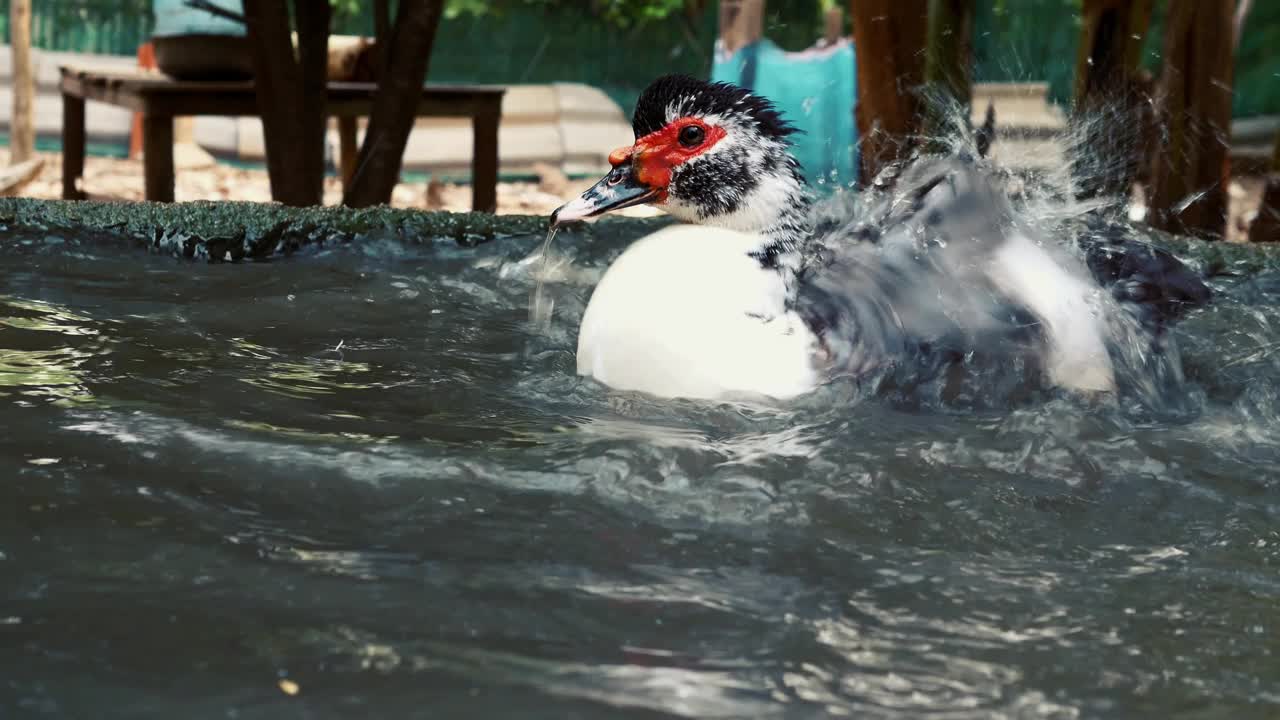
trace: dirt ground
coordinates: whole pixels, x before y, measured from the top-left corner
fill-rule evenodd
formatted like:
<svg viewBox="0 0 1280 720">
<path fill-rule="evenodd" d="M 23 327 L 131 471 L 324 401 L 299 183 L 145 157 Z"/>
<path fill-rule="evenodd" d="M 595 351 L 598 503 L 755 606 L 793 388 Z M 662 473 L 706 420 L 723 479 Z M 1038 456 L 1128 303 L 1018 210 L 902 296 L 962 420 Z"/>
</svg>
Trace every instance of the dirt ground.
<svg viewBox="0 0 1280 720">
<path fill-rule="evenodd" d="M 179 169 L 176 174 L 175 198 L 179 201 L 205 200 L 270 201 L 270 190 L 266 170 L 238 168 L 221 162 L 210 166 Z M 502 182 L 498 188 L 498 213 L 546 215 L 590 186 L 594 179 L 570 180 L 554 169 L 543 168 L 539 182 Z M 82 186 L 93 200 L 142 200 L 144 193 L 142 162 L 138 160 L 97 157 L 88 157 Z M 391 205 L 396 207 L 459 211 L 470 210 L 470 185 L 454 183 L 402 183 L 395 188 Z M 1238 242 L 1246 240 L 1248 223 L 1256 212 L 1261 199 L 1263 179 L 1259 177 L 1234 177 L 1229 189 L 1230 203 L 1229 240 Z M 61 154 L 41 153 L 45 163 L 38 177 L 19 192 L 22 196 L 49 199 L 61 198 Z M 325 205 L 337 205 L 341 198 L 341 184 L 337 178 L 327 177 L 325 184 Z M 624 210 L 623 215 L 650 216 L 662 212 L 648 206 Z M 0 164 L 7 164 L 7 151 L 0 149 Z"/>
<path fill-rule="evenodd" d="M 176 201 L 221 200 L 268 202 L 272 199 L 266 170 L 241 168 L 222 163 L 207 166 L 177 169 L 176 174 L 175 197 Z M 504 182 L 499 184 L 497 212 L 501 214 L 548 214 L 592 185 L 596 179 L 570 180 L 555 170 L 545 169 L 539 182 Z M 87 158 L 81 187 L 92 200 L 141 200 L 145 197 L 142 160 L 123 159 L 91 156 Z M 391 204 L 395 207 L 456 211 L 471 210 L 471 187 L 466 184 L 429 182 L 400 183 L 394 190 Z M 45 162 L 38 177 L 20 190 L 20 196 L 46 199 L 60 199 L 62 189 L 61 154 L 40 153 Z M 342 195 L 341 181 L 335 177 L 326 177 L 324 204 L 339 205 Z M 654 215 L 660 212 L 652 208 L 634 208 L 625 213 L 634 216 Z M 0 166 L 7 163 L 6 152 L 0 150 Z"/>
</svg>

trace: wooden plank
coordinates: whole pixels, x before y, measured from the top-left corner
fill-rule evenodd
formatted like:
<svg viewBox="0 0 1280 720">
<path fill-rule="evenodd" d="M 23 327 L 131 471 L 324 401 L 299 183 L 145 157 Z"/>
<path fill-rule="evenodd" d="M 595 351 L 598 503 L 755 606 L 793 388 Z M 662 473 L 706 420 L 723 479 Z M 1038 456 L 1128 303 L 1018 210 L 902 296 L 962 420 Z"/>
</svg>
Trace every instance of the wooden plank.
<svg viewBox="0 0 1280 720">
<path fill-rule="evenodd" d="M 192 93 L 174 94 L 170 93 L 158 94 L 130 90 L 119 93 L 120 96 L 137 102 L 145 112 L 177 116 L 237 116 L 256 117 L 260 114 L 252 95 L 223 93 L 200 94 Z"/>
<path fill-rule="evenodd" d="M 67 64 L 60 66 L 63 75 L 79 79 L 124 86 L 134 89 L 161 92 L 184 93 L 254 93 L 253 81 L 184 81 L 174 80 L 158 72 L 144 69 L 99 67 L 91 68 Z M 423 85 L 423 94 L 447 97 L 477 96 L 482 97 L 505 94 L 505 87 L 496 85 L 449 83 L 427 83 Z M 377 83 L 345 81 L 327 82 L 327 88 L 331 98 L 358 96 L 371 97 L 377 92 Z"/>
<path fill-rule="evenodd" d="M 501 96 L 505 94 L 506 88 L 502 86 L 473 84 L 433 83 L 427 83 L 423 85 L 423 96 L 435 96 L 444 98 L 485 97 Z M 376 83 L 345 82 L 330 82 L 328 86 L 331 98 L 341 97 L 348 94 L 353 95 L 366 95 L 371 97 L 376 93 L 377 87 Z"/>
<path fill-rule="evenodd" d="M 493 96 L 481 97 L 461 96 L 454 98 L 442 97 L 435 95 L 424 95 L 418 103 L 415 113 L 417 117 L 458 117 L 473 118 L 486 112 L 495 100 Z M 330 116 L 337 117 L 351 116 L 360 117 L 368 117 L 372 108 L 372 97 L 347 97 L 329 100 L 327 111 Z"/>
<path fill-rule="evenodd" d="M 141 112 L 148 110 L 180 116 L 241 116 L 258 117 L 258 111 L 253 93 L 213 91 L 199 92 L 166 90 L 160 93 L 128 85 L 109 86 L 85 83 L 75 78 L 63 80 L 61 88 L 64 93 Z M 422 117 L 472 117 L 482 111 L 491 96 L 476 96 L 465 94 L 449 97 L 432 93 L 424 95 L 415 113 Z M 330 99 L 326 112 L 331 116 L 367 116 L 372 108 L 372 96 L 345 94 Z"/>
<path fill-rule="evenodd" d="M 120 69 L 87 70 L 73 66 L 62 66 L 62 92 L 84 98 L 137 110 L 152 109 L 175 115 L 235 115 L 258 116 L 253 82 L 207 82 L 175 81 L 151 71 Z M 438 84 L 424 84 L 418 110 L 419 115 L 470 117 L 482 111 L 493 99 L 502 97 L 507 89 L 501 86 Z M 368 114 L 377 90 L 375 83 L 333 82 L 327 85 L 328 101 L 333 107 L 328 113 L 334 116 Z"/>
<path fill-rule="evenodd" d="M 75 97 L 84 100 L 92 100 L 122 107 L 139 112 L 144 109 L 145 104 L 139 96 L 123 94 L 108 88 L 105 84 L 95 83 L 81 76 L 64 74 L 60 82 L 60 90 L 64 97 Z"/>
<path fill-rule="evenodd" d="M 252 92 L 253 86 L 252 81 L 181 81 L 175 80 L 155 70 L 143 68 L 129 68 L 62 64 L 60 68 L 63 76 L 103 83 L 122 84 L 135 88 L 152 88 L 160 90 L 181 91 L 230 92 L 243 91 Z"/>
</svg>

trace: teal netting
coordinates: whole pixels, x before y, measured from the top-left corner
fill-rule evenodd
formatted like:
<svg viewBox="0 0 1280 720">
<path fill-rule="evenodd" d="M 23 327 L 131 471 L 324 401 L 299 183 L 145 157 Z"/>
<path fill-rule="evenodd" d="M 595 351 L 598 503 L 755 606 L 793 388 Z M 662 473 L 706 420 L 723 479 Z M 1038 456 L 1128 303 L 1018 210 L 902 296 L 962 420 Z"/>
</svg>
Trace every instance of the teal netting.
<svg viewBox="0 0 1280 720">
<path fill-rule="evenodd" d="M 246 34 L 242 23 L 189 7 L 185 0 L 153 0 L 153 11 L 154 23 L 152 35 L 162 37 L 189 34 L 225 35 L 240 36 Z M 243 8 L 241 0 L 209 0 L 211 4 L 237 14 L 241 13 Z"/>
<path fill-rule="evenodd" d="M 152 30 L 152 0 L 32 0 L 32 40 L 36 47 L 52 50 L 107 54 L 134 55 L 139 45 L 147 40 Z M 9 0 L 0 0 L 0 33 L 5 43 L 9 42 Z"/>
</svg>

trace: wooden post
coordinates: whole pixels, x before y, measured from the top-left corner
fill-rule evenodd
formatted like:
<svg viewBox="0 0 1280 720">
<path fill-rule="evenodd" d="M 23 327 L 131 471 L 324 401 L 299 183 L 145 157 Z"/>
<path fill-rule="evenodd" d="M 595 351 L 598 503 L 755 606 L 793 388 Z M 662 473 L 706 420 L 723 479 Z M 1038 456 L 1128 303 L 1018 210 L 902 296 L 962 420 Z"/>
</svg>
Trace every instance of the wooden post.
<svg viewBox="0 0 1280 720">
<path fill-rule="evenodd" d="M 342 115 L 337 118 L 337 124 L 339 139 L 339 167 L 344 191 L 350 188 L 355 176 L 358 147 L 357 141 L 358 119 L 355 115 Z"/>
<path fill-rule="evenodd" d="M 173 202 L 175 197 L 174 146 L 174 120 L 172 116 L 143 113 L 143 153 L 145 200 L 157 202 Z"/>
<path fill-rule="evenodd" d="M 765 4 L 764 0 L 721 0 L 719 10 L 719 36 L 725 52 L 732 53 L 757 41 L 763 36 L 763 23 Z"/>
<path fill-rule="evenodd" d="M 833 45 L 841 39 L 844 35 L 844 17 L 842 9 L 838 6 L 833 6 L 824 13 L 824 19 L 823 44 L 827 46 Z"/>
<path fill-rule="evenodd" d="M 1166 26 L 1162 69 L 1157 92 L 1157 129 L 1160 133 L 1159 147 L 1152 160 L 1151 185 L 1148 200 L 1148 216 L 1152 225 L 1170 232 L 1220 238 L 1225 234 L 1228 207 L 1229 151 L 1233 77 L 1233 0 L 1195 0 L 1170 3 Z"/>
<path fill-rule="evenodd" d="M 1144 129 L 1149 123 L 1143 113 L 1146 91 L 1138 79 L 1142 47 L 1150 22 L 1154 0 L 1084 0 L 1081 37 L 1075 68 L 1073 121 L 1078 152 L 1072 158 L 1080 197 L 1111 196 L 1125 199 L 1137 175 L 1145 147 Z"/>
<path fill-rule="evenodd" d="M 972 89 L 972 31 L 974 19 L 974 0 L 930 0 L 927 36 L 926 79 L 929 86 L 943 94 L 945 98 L 930 98 L 928 135 L 935 137 L 945 130 L 946 113 L 958 107 L 963 113 L 963 127 L 968 128 Z M 943 107 L 938 102 L 943 100 L 947 106 L 953 102 L 955 106 Z"/>
<path fill-rule="evenodd" d="M 857 122 L 862 144 L 861 180 L 865 184 L 895 163 L 906 158 L 919 140 L 922 127 L 921 104 L 918 91 L 924 80 L 927 4 L 918 0 L 850 0 L 857 65 Z"/>
<path fill-rule="evenodd" d="M 1280 242 L 1280 133 L 1277 133 L 1270 170 L 1257 216 L 1250 225 L 1248 239 L 1252 242 Z"/>
<path fill-rule="evenodd" d="M 472 210 L 478 212 L 496 212 L 497 199 L 496 192 L 499 160 L 498 137 L 501 109 L 501 99 L 473 117 L 473 166 L 472 189 Z"/>
<path fill-rule="evenodd" d="M 70 200 L 83 200 L 85 196 L 78 186 L 78 181 L 82 178 L 85 161 L 86 141 L 85 99 L 71 95 L 64 92 L 62 96 L 63 108 L 63 124 L 62 133 L 63 183 L 62 198 Z"/>
<path fill-rule="evenodd" d="M 10 163 L 17 164 L 33 158 L 35 153 L 35 138 L 33 112 L 35 91 L 31 52 L 31 0 L 10 0 L 10 28 L 12 59 L 13 99 L 10 127 Z"/>
</svg>

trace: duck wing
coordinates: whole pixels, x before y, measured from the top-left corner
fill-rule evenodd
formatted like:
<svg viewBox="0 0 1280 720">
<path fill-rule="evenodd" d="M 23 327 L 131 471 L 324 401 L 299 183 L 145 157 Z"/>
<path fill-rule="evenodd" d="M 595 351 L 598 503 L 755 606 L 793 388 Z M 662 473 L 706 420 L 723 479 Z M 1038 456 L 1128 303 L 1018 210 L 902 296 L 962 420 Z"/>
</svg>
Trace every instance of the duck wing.
<svg viewBox="0 0 1280 720">
<path fill-rule="evenodd" d="M 795 293 L 794 308 L 820 339 L 831 372 L 862 375 L 883 367 L 908 365 L 929 374 L 977 350 L 993 356 L 1025 353 L 1043 340 L 1043 328 L 1029 305 L 1000 283 L 990 269 L 1015 232 L 1015 216 L 1007 199 L 975 164 L 949 158 L 917 163 L 898 177 L 894 192 L 881 194 L 846 224 L 827 223 L 815 241 Z"/>
<path fill-rule="evenodd" d="M 1193 310 L 1209 304 L 1212 299 L 1212 292 L 1201 273 L 1193 269 L 1171 252 L 1140 239 L 1134 228 L 1105 217 L 1089 216 L 1077 239 L 1089 268 L 1099 283 L 1110 290 L 1117 302 L 1128 309 L 1155 338 L 1161 337 L 1168 328 Z"/>
<path fill-rule="evenodd" d="M 1113 341 L 1106 314 L 1119 307 L 1133 314 L 1153 342 L 1185 313 L 1210 301 L 1210 290 L 1198 273 L 1169 252 L 1140 240 L 1132 228 L 1097 217 L 1087 218 L 1084 231 L 1066 231 L 1075 236 L 1068 242 L 1048 242 L 1027 224 L 992 173 L 965 157 L 924 158 L 901 173 L 892 192 L 875 194 L 850 223 L 827 223 L 818 237 L 796 289 L 794 307 L 820 340 L 831 372 L 860 374 L 912 358 L 921 371 L 933 372 L 961 357 L 1032 359 L 1047 371 L 1056 385 L 1083 390 L 1113 390 L 1115 378 L 1108 351 Z M 1106 288 L 1116 302 L 1103 304 L 1096 291 Z"/>
</svg>

